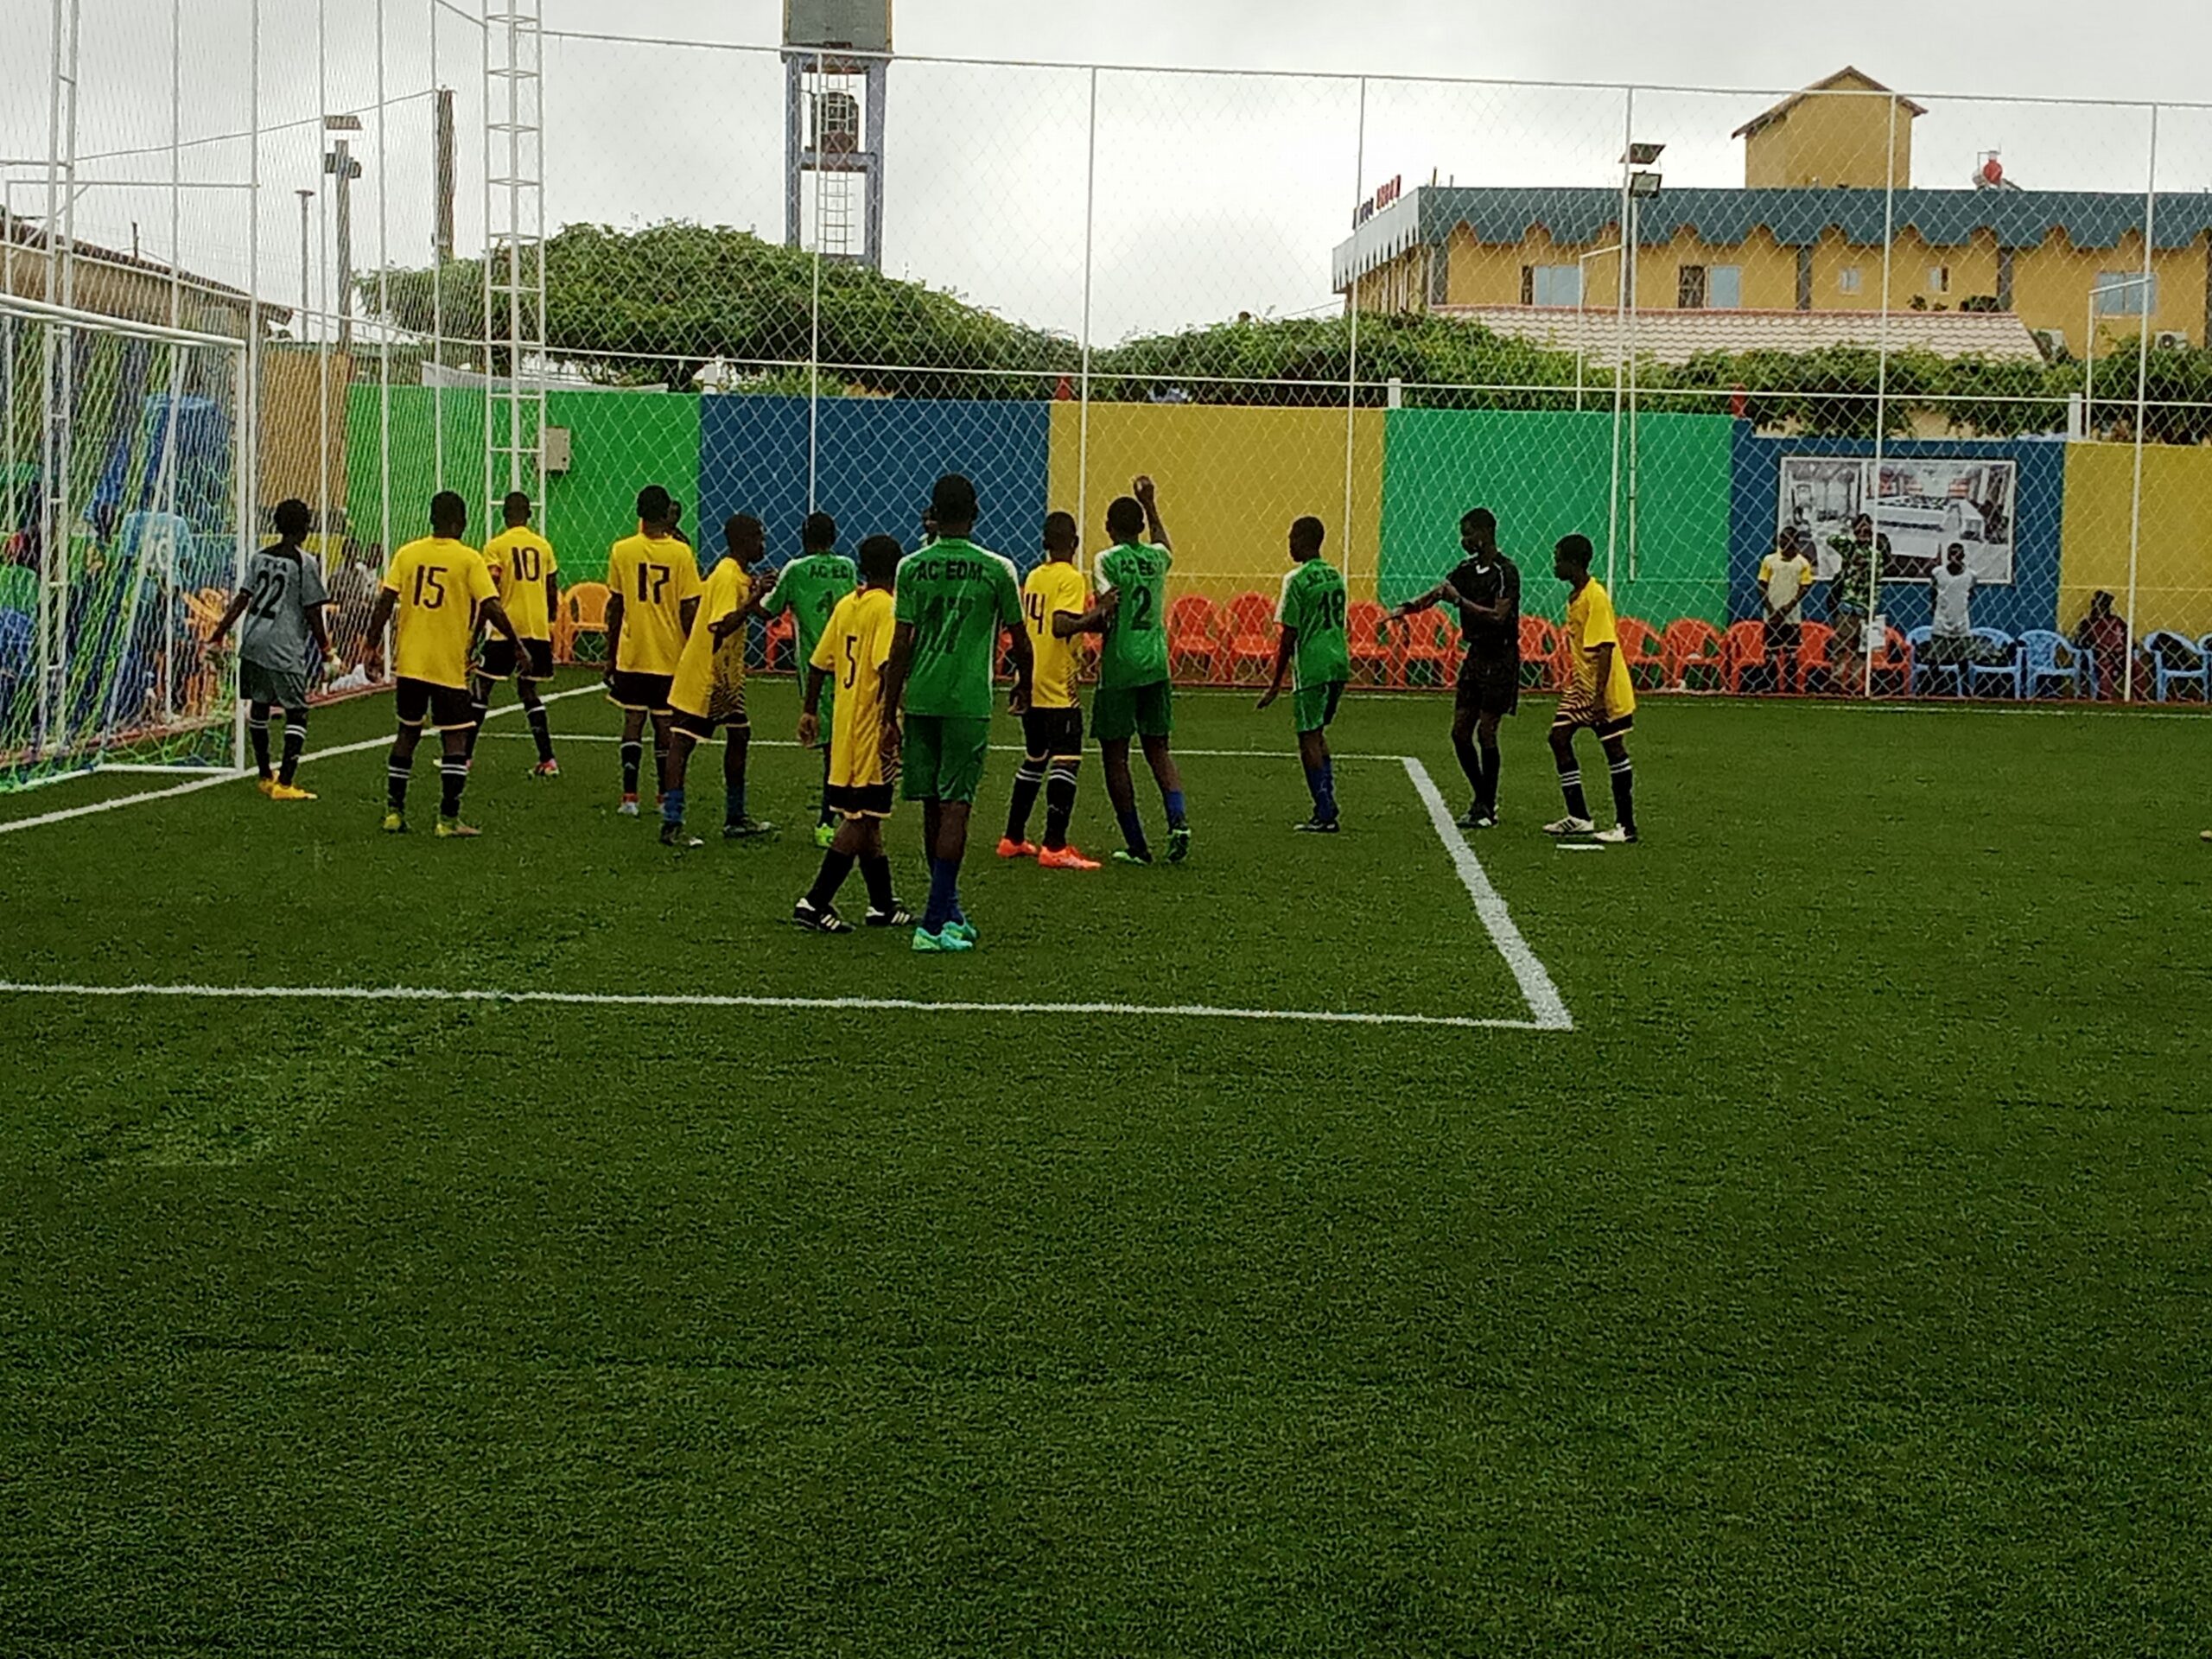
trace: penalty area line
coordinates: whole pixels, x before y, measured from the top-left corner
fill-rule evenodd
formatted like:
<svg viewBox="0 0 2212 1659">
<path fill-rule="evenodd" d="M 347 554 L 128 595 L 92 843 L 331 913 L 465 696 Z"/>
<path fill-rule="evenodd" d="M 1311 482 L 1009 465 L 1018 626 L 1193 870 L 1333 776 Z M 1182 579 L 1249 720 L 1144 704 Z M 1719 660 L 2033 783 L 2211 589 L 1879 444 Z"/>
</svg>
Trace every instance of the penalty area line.
<svg viewBox="0 0 2212 1659">
<path fill-rule="evenodd" d="M 1083 1016 L 1515 1031 L 1548 1031 L 1570 1027 L 1535 1021 L 1407 1013 L 1248 1008 L 1201 1004 L 1153 1005 L 1100 1001 L 993 1001 L 980 1000 L 847 996 L 792 996 L 680 993 L 617 993 L 365 986 L 226 986 L 203 984 L 109 985 L 0 982 L 0 995 L 65 998 L 455 1003 L 690 1009 L 746 1009 L 861 1013 L 921 1013 L 1021 1016 Z"/>
</svg>

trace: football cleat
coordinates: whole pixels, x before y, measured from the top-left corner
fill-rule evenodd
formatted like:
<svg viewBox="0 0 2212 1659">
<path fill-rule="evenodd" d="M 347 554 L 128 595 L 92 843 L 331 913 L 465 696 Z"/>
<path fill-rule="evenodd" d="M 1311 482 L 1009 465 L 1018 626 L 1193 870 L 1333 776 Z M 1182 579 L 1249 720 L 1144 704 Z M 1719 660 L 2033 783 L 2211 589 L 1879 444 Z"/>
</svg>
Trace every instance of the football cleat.
<svg viewBox="0 0 2212 1659">
<path fill-rule="evenodd" d="M 890 910 L 880 911 L 871 907 L 866 913 L 865 923 L 868 927 L 882 929 L 911 927 L 915 925 L 917 918 L 903 906 L 895 901 Z"/>
<path fill-rule="evenodd" d="M 804 896 L 794 906 L 791 918 L 794 924 L 810 931 L 834 935 L 849 933 L 854 931 L 851 925 L 840 917 L 833 906 L 817 907 Z"/>
<path fill-rule="evenodd" d="M 1454 821 L 1455 827 L 1464 830 L 1484 827 L 1482 821 L 1484 816 L 1478 803 L 1471 804 L 1465 812 Z"/>
<path fill-rule="evenodd" d="M 831 847 L 836 838 L 837 826 L 833 823 L 824 823 L 817 825 L 813 832 L 814 843 L 817 848 L 826 850 Z"/>
<path fill-rule="evenodd" d="M 1099 861 L 1088 858 L 1077 849 L 1070 845 L 1058 849 L 1044 848 L 1038 853 L 1038 861 L 1041 868 L 1085 871 L 1097 870 L 1102 867 Z"/>
<path fill-rule="evenodd" d="M 972 942 L 960 938 L 949 925 L 942 933 L 932 934 L 917 926 L 912 934 L 912 950 L 917 953 L 955 953 L 972 950 L 975 947 Z"/>
<path fill-rule="evenodd" d="M 1192 833 L 1187 825 L 1171 827 L 1168 835 L 1166 858 L 1168 862 L 1178 864 L 1186 861 L 1191 850 Z"/>
<path fill-rule="evenodd" d="M 633 818 L 640 816 L 639 798 L 635 794 L 625 794 L 617 810 L 619 816 Z"/>
<path fill-rule="evenodd" d="M 1637 830 L 1617 824 L 1605 830 L 1596 832 L 1594 838 L 1598 842 L 1611 845 L 1636 844 L 1639 839 Z"/>
<path fill-rule="evenodd" d="M 557 760 L 549 758 L 537 763 L 530 769 L 528 776 L 533 779 L 552 779 L 561 776 L 561 770 Z"/>
<path fill-rule="evenodd" d="M 997 845 L 996 855 L 1001 861 L 1039 857 L 1039 849 L 1036 845 L 1026 840 L 1016 841 L 1010 837 L 1002 837 Z"/>
<path fill-rule="evenodd" d="M 1543 826 L 1543 834 L 1555 837 L 1580 836 L 1592 835 L 1595 827 L 1592 819 L 1567 817 Z"/>
<path fill-rule="evenodd" d="M 1341 831 L 1338 819 L 1332 818 L 1325 820 L 1317 817 L 1299 823 L 1293 828 L 1301 833 L 1336 835 Z"/>
<path fill-rule="evenodd" d="M 738 840 L 759 838 L 772 835 L 777 828 L 773 823 L 757 820 L 747 817 L 725 823 L 722 831 L 724 840 Z"/>
<path fill-rule="evenodd" d="M 979 931 L 963 916 L 947 921 L 942 931 L 944 936 L 958 938 L 971 947 L 980 942 Z"/>
<path fill-rule="evenodd" d="M 256 785 L 258 791 L 265 797 L 273 797 L 274 791 L 276 786 L 274 776 L 264 776 L 258 779 Z"/>
<path fill-rule="evenodd" d="M 400 834 L 407 832 L 408 827 L 403 813 L 392 810 L 384 816 L 381 826 L 382 831 L 386 834 Z"/>
<path fill-rule="evenodd" d="M 1154 861 L 1149 851 L 1140 851 L 1126 848 L 1114 849 L 1110 856 L 1113 862 L 1132 866 L 1150 867 Z"/>
<path fill-rule="evenodd" d="M 315 794 L 296 785 L 278 782 L 265 791 L 270 800 L 283 802 L 312 801 L 317 798 Z"/>
<path fill-rule="evenodd" d="M 666 847 L 680 849 L 691 849 L 702 847 L 705 844 L 702 839 L 687 834 L 681 824 L 664 823 L 659 836 L 660 843 Z"/>
<path fill-rule="evenodd" d="M 475 838 L 482 835 L 480 830 L 467 824 L 459 819 L 442 817 L 437 822 L 435 832 L 435 837 L 440 839 Z"/>
</svg>

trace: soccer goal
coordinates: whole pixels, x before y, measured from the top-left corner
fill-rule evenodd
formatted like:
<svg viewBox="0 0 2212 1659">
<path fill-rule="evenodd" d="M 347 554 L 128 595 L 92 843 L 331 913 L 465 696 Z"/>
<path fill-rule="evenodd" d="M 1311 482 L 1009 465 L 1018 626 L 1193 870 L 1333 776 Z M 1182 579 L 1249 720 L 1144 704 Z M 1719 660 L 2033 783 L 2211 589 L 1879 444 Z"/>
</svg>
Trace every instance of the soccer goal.
<svg viewBox="0 0 2212 1659">
<path fill-rule="evenodd" d="M 248 537 L 245 341 L 118 319 L 0 293 L 0 487 L 4 487 L 4 544 L 0 544 L 0 790 L 24 788 L 105 769 L 230 770 L 243 765 L 244 735 L 232 680 L 207 645 L 237 585 Z"/>
</svg>

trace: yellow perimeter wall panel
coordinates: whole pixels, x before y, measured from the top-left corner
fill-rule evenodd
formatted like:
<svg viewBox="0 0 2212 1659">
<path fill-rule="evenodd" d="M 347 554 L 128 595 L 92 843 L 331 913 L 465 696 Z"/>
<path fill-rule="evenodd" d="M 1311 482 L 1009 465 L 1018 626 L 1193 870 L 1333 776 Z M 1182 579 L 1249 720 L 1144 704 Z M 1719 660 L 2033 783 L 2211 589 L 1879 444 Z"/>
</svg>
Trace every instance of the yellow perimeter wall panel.
<svg viewBox="0 0 2212 1659">
<path fill-rule="evenodd" d="M 2212 448 L 2152 446 L 2143 455 L 2143 512 L 2134 606 L 2129 610 L 2128 586 L 2134 450 L 2128 443 L 2071 443 L 2067 453 L 2059 596 L 2059 626 L 2070 633 L 2100 588 L 2113 592 L 2136 638 L 2163 627 L 2197 639 L 2212 630 Z"/>
<path fill-rule="evenodd" d="M 1385 415 L 1379 410 L 1361 410 L 1351 416 L 1352 524 L 1344 524 L 1347 419 L 1345 410 L 1265 409 L 1212 405 L 1092 404 L 1090 413 L 1084 546 L 1088 556 L 1103 549 L 1105 507 L 1141 473 L 1153 476 L 1176 555 L 1171 594 L 1197 592 L 1221 603 L 1246 590 L 1274 595 L 1287 567 L 1287 531 L 1293 518 L 1311 512 L 1329 528 L 1324 555 L 1344 569 L 1354 600 L 1375 595 L 1381 527 Z M 1081 410 L 1071 402 L 1051 406 L 1048 506 L 1076 512 L 1082 474 Z"/>
</svg>

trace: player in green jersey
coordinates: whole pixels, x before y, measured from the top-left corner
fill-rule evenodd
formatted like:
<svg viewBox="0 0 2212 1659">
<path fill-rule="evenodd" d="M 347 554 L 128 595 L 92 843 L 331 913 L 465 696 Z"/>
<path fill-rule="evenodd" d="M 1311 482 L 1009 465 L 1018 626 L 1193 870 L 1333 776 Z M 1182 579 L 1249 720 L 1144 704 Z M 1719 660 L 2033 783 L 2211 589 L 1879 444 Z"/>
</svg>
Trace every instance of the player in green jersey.
<svg viewBox="0 0 2212 1659">
<path fill-rule="evenodd" d="M 797 663 L 802 683 L 824 626 L 838 602 L 855 591 L 857 580 L 855 562 L 836 551 L 839 528 L 829 513 L 810 513 L 801 526 L 802 555 L 783 566 L 772 591 L 761 604 L 764 613 L 772 618 L 788 612 L 793 617 Z M 826 802 L 830 748 L 827 734 L 833 730 L 836 676 L 825 681 L 819 715 L 824 796 L 815 834 L 817 844 L 826 849 L 835 836 L 839 817 Z"/>
<path fill-rule="evenodd" d="M 1168 861 L 1179 863 L 1188 856 L 1191 841 L 1181 780 L 1170 748 L 1173 707 L 1165 609 L 1165 581 L 1173 561 L 1172 548 L 1158 509 L 1153 480 L 1141 475 L 1134 480 L 1131 495 L 1116 499 L 1108 509 L 1104 524 L 1113 545 L 1096 561 L 1095 585 L 1104 631 L 1092 721 L 1100 745 L 1106 787 L 1126 843 L 1113 855 L 1118 863 L 1150 864 L 1153 861 L 1135 801 L 1129 761 L 1129 741 L 1138 738 L 1163 798 L 1168 825 Z"/>
<path fill-rule="evenodd" d="M 1288 541 L 1292 569 L 1284 579 L 1276 616 L 1281 632 L 1271 682 L 1257 704 L 1263 710 L 1278 698 L 1287 671 L 1294 672 L 1293 711 L 1300 757 L 1314 808 L 1310 818 L 1296 826 L 1300 831 L 1334 834 L 1340 830 L 1326 729 L 1334 718 L 1351 671 L 1346 628 L 1347 595 L 1343 575 L 1320 557 L 1326 531 L 1319 519 L 1307 515 L 1292 524 Z"/>
<path fill-rule="evenodd" d="M 932 493 L 931 515 L 936 539 L 901 562 L 897 574 L 893 636 L 881 684 L 884 764 L 901 766 L 904 798 L 921 803 L 931 881 L 929 901 L 912 946 L 918 952 L 963 951 L 974 948 L 977 936 L 960 905 L 957 887 L 971 810 L 988 748 L 994 664 L 1001 632 L 1011 632 L 1015 678 L 1011 707 L 1017 715 L 1027 711 L 1033 660 L 1014 564 L 969 540 L 978 510 L 974 486 L 965 476 L 941 477 Z"/>
</svg>

